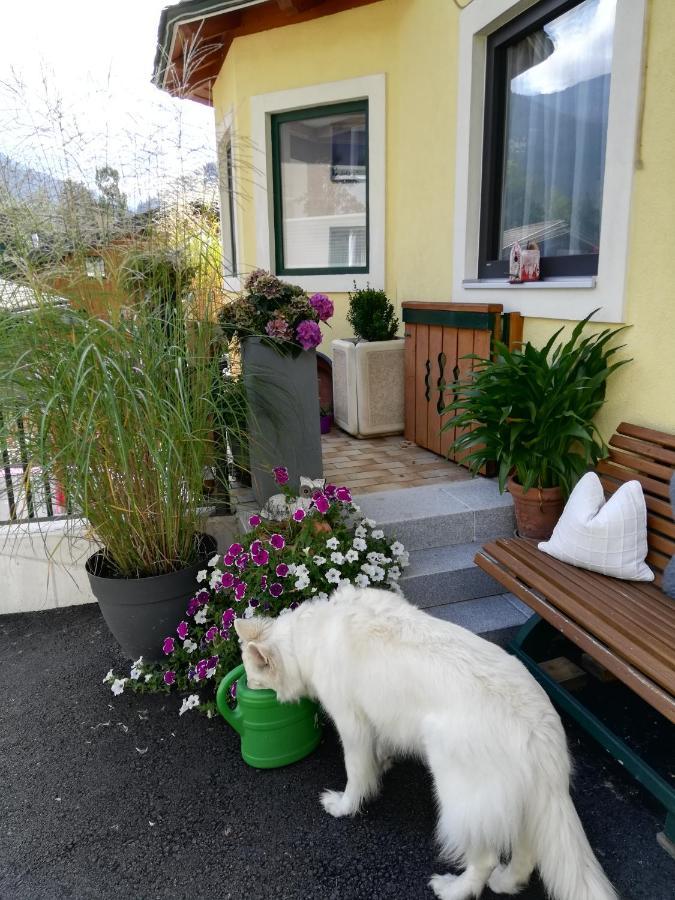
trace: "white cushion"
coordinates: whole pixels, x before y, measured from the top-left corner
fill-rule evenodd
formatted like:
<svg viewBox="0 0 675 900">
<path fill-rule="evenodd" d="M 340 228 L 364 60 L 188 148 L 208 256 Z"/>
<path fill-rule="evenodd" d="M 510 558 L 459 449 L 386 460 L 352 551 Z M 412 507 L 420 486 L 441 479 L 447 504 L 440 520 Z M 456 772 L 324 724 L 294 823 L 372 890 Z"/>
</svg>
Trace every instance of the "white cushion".
<svg viewBox="0 0 675 900">
<path fill-rule="evenodd" d="M 592 471 L 581 478 L 571 494 L 549 541 L 538 543 L 540 550 L 566 563 L 620 579 L 639 581 L 653 581 L 654 575 L 645 562 L 648 549 L 647 543 L 646 506 L 641 485 L 638 481 L 625 482 L 605 503 L 603 487 L 597 475 Z"/>
</svg>

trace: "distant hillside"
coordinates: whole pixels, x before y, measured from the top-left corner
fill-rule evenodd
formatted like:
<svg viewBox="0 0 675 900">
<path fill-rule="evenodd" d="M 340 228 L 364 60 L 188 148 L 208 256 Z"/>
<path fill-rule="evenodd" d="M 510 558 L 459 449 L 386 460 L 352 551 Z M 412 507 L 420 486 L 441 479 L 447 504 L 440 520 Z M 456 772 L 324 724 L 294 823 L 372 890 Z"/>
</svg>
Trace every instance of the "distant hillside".
<svg viewBox="0 0 675 900">
<path fill-rule="evenodd" d="M 25 202 L 38 197 L 51 201 L 56 202 L 61 194 L 64 182 L 50 174 L 25 166 L 0 152 L 0 191 L 7 196 L 15 200 Z"/>
</svg>

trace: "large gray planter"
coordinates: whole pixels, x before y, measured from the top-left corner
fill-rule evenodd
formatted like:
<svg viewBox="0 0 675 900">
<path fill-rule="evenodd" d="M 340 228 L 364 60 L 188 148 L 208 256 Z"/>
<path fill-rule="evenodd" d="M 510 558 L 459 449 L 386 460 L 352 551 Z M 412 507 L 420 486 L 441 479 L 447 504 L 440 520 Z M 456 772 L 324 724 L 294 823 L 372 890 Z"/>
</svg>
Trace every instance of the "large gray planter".
<svg viewBox="0 0 675 900">
<path fill-rule="evenodd" d="M 258 338 L 249 338 L 243 342 L 243 366 L 249 413 L 250 463 L 253 490 L 257 501 L 262 505 L 272 495 L 280 491 L 271 472 L 275 466 L 286 466 L 289 472 L 291 486 L 296 489 L 301 475 L 317 479 L 323 474 L 321 450 L 319 397 L 316 354 L 314 350 L 301 352 L 296 356 L 284 355 Z"/>
<path fill-rule="evenodd" d="M 195 594 L 199 586 L 195 578 L 199 570 L 205 568 L 206 563 L 216 550 L 216 541 L 211 535 L 201 534 L 198 538 L 200 542 L 200 560 L 197 564 L 181 570 L 163 575 L 140 578 L 127 578 L 111 577 L 110 567 L 104 551 L 99 551 L 88 559 L 85 566 L 93 593 L 98 602 L 106 624 L 128 658 L 135 659 L 141 656 L 147 661 L 156 661 L 163 658 L 162 645 L 164 637 L 176 635 L 176 627 L 184 616 L 189 599 Z"/>
</svg>

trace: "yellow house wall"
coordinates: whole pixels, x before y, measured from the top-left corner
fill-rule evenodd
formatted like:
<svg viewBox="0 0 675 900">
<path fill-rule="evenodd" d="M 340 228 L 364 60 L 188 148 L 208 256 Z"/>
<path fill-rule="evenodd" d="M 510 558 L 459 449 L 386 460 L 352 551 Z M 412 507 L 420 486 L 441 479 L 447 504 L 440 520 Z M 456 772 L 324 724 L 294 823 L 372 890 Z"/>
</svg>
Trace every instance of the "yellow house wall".
<svg viewBox="0 0 675 900">
<path fill-rule="evenodd" d="M 256 226 L 251 187 L 256 174 L 250 170 L 250 97 L 260 94 L 380 73 L 386 73 L 386 291 L 398 308 L 403 300 L 451 300 L 456 118 L 458 10 L 449 0 L 384 0 L 364 7 L 234 40 L 213 91 L 216 122 L 232 109 L 235 128 L 235 157 L 239 160 L 237 212 L 242 269 L 255 268 Z M 610 381 L 607 402 L 600 416 L 599 427 L 607 436 L 622 419 L 675 432 L 675 286 L 671 262 L 675 252 L 675 168 L 673 152 L 675 145 L 675 19 L 671 0 L 651 0 L 645 78 L 644 111 L 634 183 L 627 281 L 627 352 L 634 360 Z M 337 312 L 322 348 L 328 352 L 330 338 L 349 336 L 346 294 L 331 293 Z M 527 318 L 524 337 L 540 345 L 562 323 L 549 319 Z"/>
</svg>

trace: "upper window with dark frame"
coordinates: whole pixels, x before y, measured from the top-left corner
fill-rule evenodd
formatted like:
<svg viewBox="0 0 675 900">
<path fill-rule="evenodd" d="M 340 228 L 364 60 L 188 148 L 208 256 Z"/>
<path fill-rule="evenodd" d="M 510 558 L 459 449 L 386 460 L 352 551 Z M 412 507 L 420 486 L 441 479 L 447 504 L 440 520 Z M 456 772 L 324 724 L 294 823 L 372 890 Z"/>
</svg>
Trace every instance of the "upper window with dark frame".
<svg viewBox="0 0 675 900">
<path fill-rule="evenodd" d="M 273 162 L 274 236 L 276 273 L 300 275 L 368 272 L 368 101 L 363 100 L 274 114 L 271 118 Z"/>
<path fill-rule="evenodd" d="M 541 251 L 541 277 L 588 275 L 597 274 L 616 0 L 543 0 L 488 38 L 487 51 L 485 118 L 479 277 L 506 277 L 511 245 L 536 242 Z"/>
</svg>

